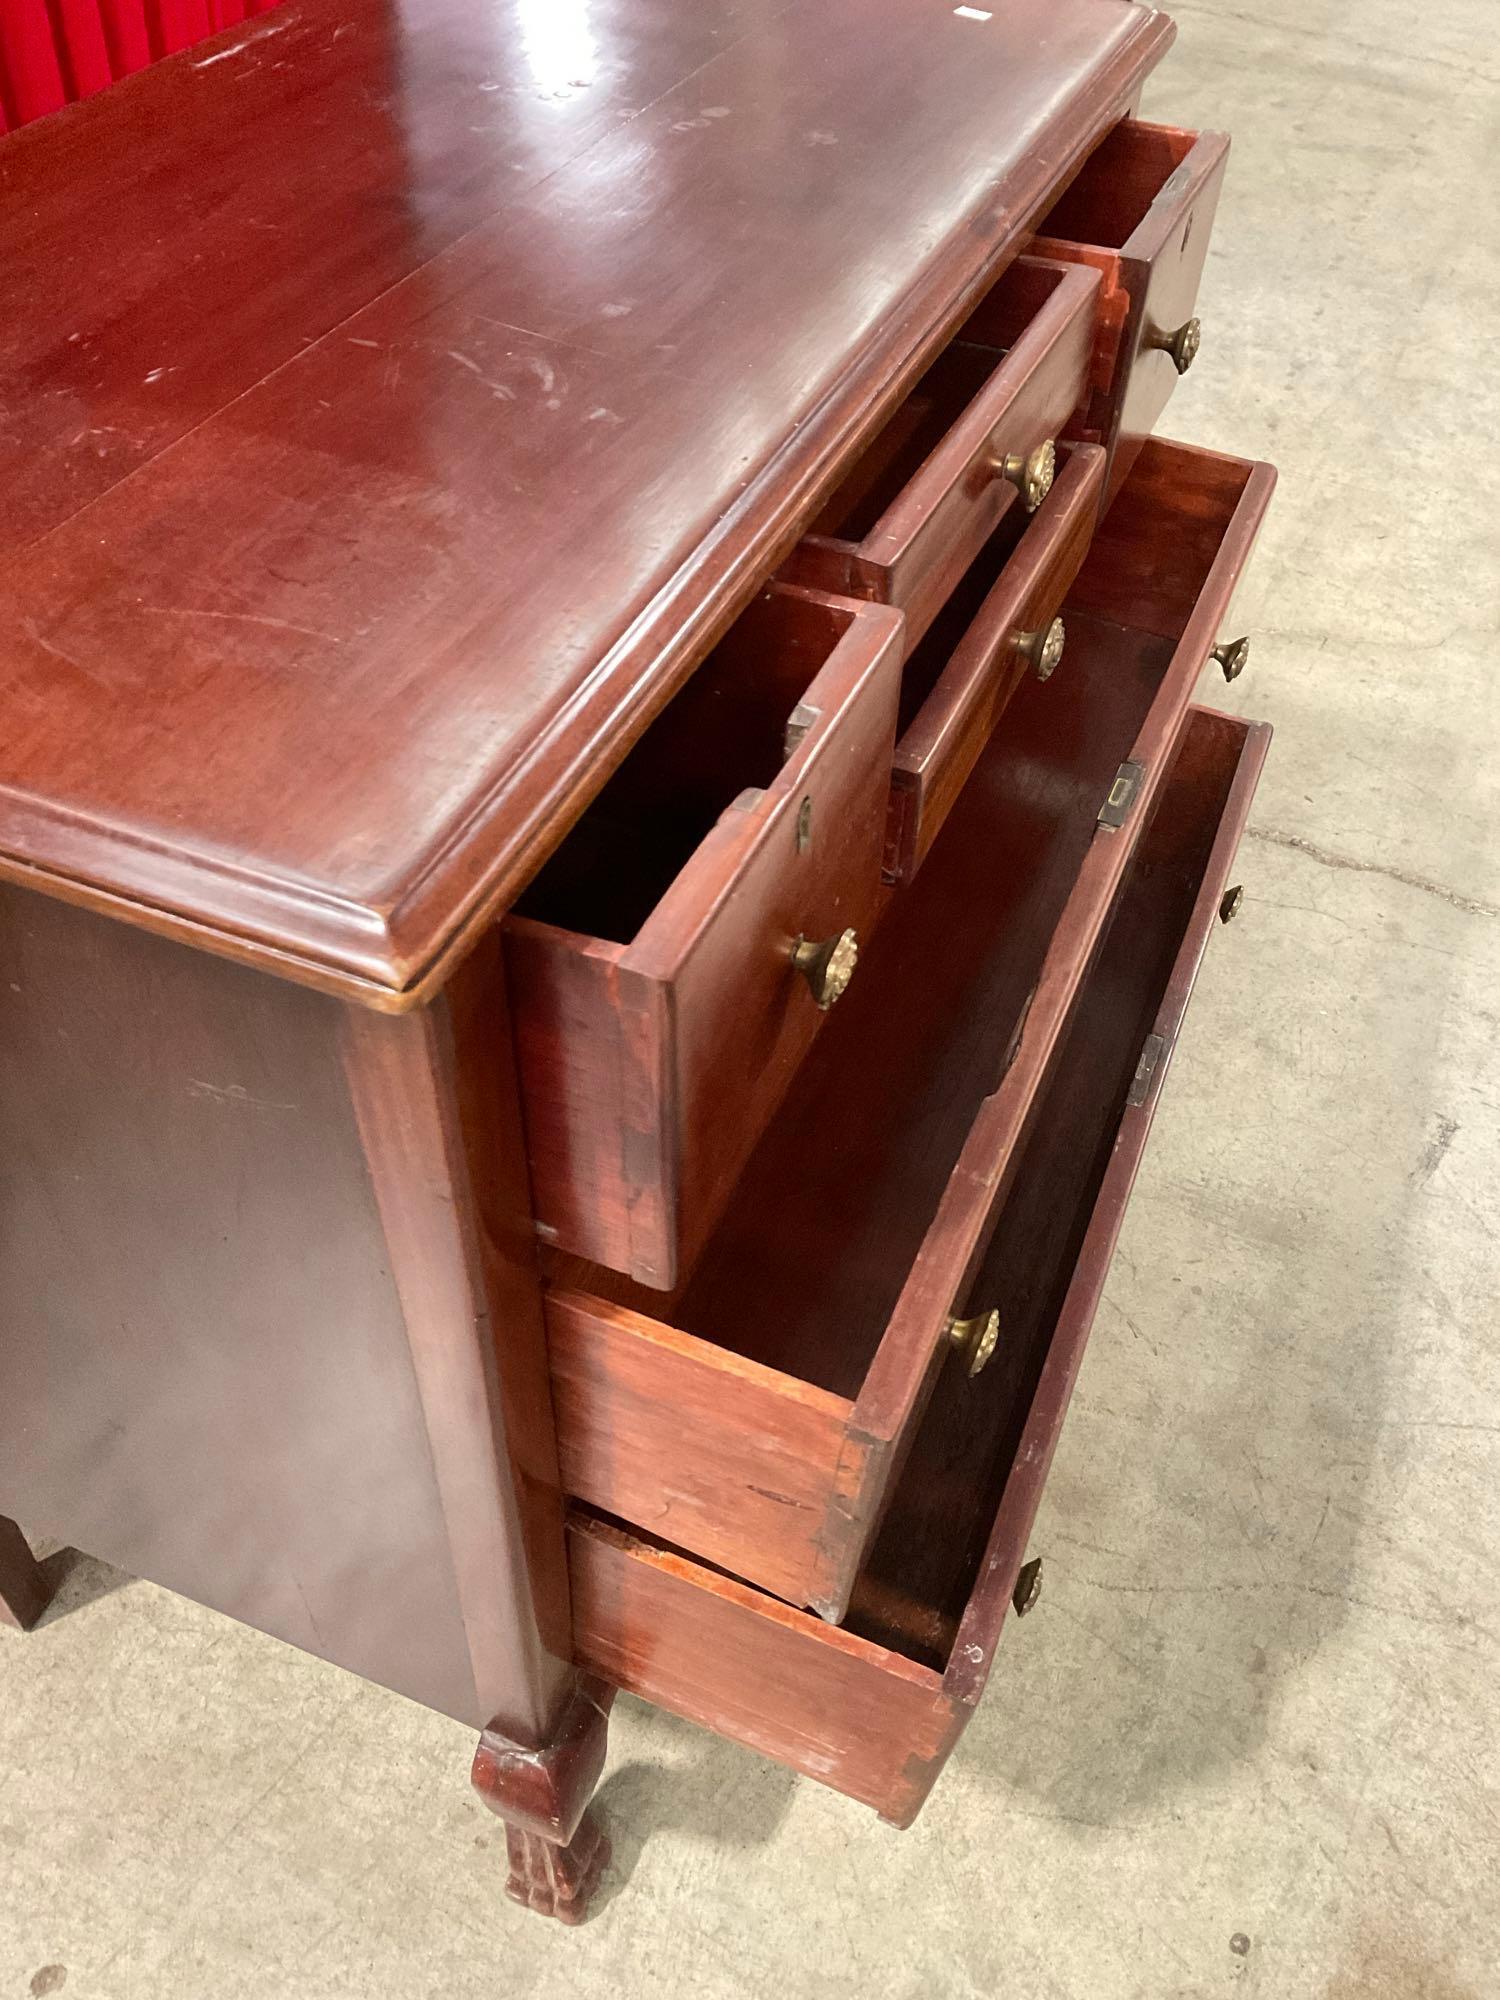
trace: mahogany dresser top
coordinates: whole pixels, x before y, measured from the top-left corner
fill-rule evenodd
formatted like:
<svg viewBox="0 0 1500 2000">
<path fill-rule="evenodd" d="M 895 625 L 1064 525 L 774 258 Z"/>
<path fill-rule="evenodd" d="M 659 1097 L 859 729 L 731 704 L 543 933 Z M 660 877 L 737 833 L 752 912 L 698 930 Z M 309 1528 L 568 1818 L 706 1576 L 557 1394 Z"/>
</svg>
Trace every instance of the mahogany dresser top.
<svg viewBox="0 0 1500 2000">
<path fill-rule="evenodd" d="M 917 0 L 290 0 L 286 6 L 0 142 L 0 256 L 8 300 L 0 335 L 0 873 L 390 1009 L 423 997 L 476 928 L 513 894 L 806 518 L 848 450 L 892 403 L 1068 171 L 1126 106 L 1172 34 L 1164 17 L 1121 0 L 990 0 L 990 11 Z"/>
</svg>

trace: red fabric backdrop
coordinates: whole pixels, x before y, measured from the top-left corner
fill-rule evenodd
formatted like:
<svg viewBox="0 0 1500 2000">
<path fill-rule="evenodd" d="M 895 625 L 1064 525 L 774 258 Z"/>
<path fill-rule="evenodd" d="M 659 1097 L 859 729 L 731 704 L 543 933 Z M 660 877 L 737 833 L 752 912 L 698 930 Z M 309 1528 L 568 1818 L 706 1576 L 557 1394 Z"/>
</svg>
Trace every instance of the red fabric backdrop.
<svg viewBox="0 0 1500 2000">
<path fill-rule="evenodd" d="M 0 132 L 88 95 L 152 61 L 272 8 L 279 0 L 0 0 Z"/>
</svg>

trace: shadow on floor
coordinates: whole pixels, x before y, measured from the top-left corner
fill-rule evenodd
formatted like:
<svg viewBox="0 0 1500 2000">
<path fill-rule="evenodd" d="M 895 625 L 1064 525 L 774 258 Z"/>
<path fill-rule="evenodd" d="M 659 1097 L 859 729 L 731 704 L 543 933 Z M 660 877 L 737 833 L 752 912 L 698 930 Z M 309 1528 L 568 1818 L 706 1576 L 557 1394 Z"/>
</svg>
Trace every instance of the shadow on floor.
<svg viewBox="0 0 1500 2000">
<path fill-rule="evenodd" d="M 39 1630 L 134 1581 L 129 1575 L 74 1548 L 63 1547 L 40 1559 L 38 1564 L 49 1595 L 49 1602 L 37 1625 Z"/>
<path fill-rule="evenodd" d="M 1389 1477 L 1401 1446 L 1389 1423 L 1393 1375 L 1420 1322 L 1434 1341 L 1457 1338 L 1463 1319 L 1423 1249 L 1423 1206 L 1444 1133 L 1425 1082 L 1453 995 L 1429 978 L 1421 1009 L 1389 974 L 1389 949 L 1360 901 L 1320 884 L 1340 945 L 1319 957 L 1280 891 L 1309 892 L 1291 870 L 1264 866 L 1247 887 L 1260 984 L 1217 970 L 1194 1020 L 1112 1273 L 1032 1546 L 1047 1555 L 1048 1588 L 1038 1617 L 1005 1632 L 991 1688 L 957 1756 L 968 1781 L 1018 1813 L 1102 1829 L 1149 1826 L 1259 1751 L 1282 1689 L 1334 1640 L 1370 1590 L 1364 1553 L 1373 1484 Z M 1414 1568 L 1393 1614 L 1458 1626 L 1468 1619 Z M 1357 1056 L 1373 1046 L 1402 1089 L 1360 1070 Z M 1296 1009 L 1263 1008 L 1260 990 L 1299 994 Z M 1349 994 L 1361 995 L 1358 1041 L 1345 1024 Z M 1314 1742 L 1301 1755 L 1315 1773 L 1327 1753 Z"/>
<path fill-rule="evenodd" d="M 686 1835 L 708 1855 L 763 1848 L 773 1841 L 787 1814 L 799 1778 L 791 1770 L 760 1760 L 749 1762 L 741 1750 L 672 1715 L 631 1702 L 663 1753 L 661 1761 L 632 1761 L 611 1774 L 596 1795 L 596 1807 L 612 1845 L 612 1863 L 593 1908 L 600 1912 L 626 1888 L 648 1840 L 667 1830 Z"/>
</svg>

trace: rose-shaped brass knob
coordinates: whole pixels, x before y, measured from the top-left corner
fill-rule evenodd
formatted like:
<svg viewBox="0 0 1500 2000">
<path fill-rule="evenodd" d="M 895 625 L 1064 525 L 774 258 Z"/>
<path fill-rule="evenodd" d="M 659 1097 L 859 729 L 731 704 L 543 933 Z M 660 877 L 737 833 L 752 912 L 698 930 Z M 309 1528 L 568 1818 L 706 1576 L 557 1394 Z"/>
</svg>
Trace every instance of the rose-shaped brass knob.
<svg viewBox="0 0 1500 2000">
<path fill-rule="evenodd" d="M 857 936 L 851 928 L 821 942 L 800 936 L 795 940 L 790 954 L 792 966 L 805 977 L 819 1010 L 827 1011 L 845 991 L 855 970 L 858 954 Z"/>
<path fill-rule="evenodd" d="M 1038 680 L 1045 682 L 1050 678 L 1063 656 L 1066 640 L 1064 623 L 1060 617 L 1052 620 L 1044 629 L 1016 634 L 1015 644 L 1017 652 L 1029 662 Z"/>
<path fill-rule="evenodd" d="M 1000 1328 L 1000 1315 L 997 1309 L 964 1319 L 956 1316 L 948 1318 L 945 1329 L 949 1344 L 965 1359 L 968 1375 L 977 1376 L 989 1362 L 997 1345 Z"/>
<path fill-rule="evenodd" d="M 1185 375 L 1192 366 L 1201 346 L 1202 331 L 1200 320 L 1194 316 L 1174 331 L 1157 333 L 1150 342 L 1151 346 L 1167 353 L 1172 360 L 1179 376 Z"/>
<path fill-rule="evenodd" d="M 1248 663 L 1250 652 L 1250 640 L 1247 635 L 1232 641 L 1221 642 L 1212 649 L 1212 657 L 1220 665 L 1226 682 L 1232 682 L 1243 672 Z"/>
<path fill-rule="evenodd" d="M 1001 476 L 1016 486 L 1028 513 L 1035 512 L 1052 488 L 1056 473 L 1056 451 L 1054 439 L 1045 440 L 1028 453 L 1010 453 L 996 456 L 994 463 Z"/>
<path fill-rule="evenodd" d="M 1242 905 L 1244 893 L 1242 885 L 1234 885 L 1226 891 L 1220 902 L 1219 913 L 1221 922 L 1227 924 L 1233 920 Z"/>
</svg>

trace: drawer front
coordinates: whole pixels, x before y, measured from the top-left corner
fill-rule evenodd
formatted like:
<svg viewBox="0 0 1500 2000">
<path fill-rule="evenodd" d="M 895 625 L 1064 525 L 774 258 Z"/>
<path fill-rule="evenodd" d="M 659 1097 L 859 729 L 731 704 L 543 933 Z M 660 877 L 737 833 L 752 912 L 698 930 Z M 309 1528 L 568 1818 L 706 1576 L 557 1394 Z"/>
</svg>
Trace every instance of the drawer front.
<svg viewBox="0 0 1500 2000">
<path fill-rule="evenodd" d="M 1274 482 L 1269 469 L 1157 442 L 1121 495 L 1065 606 L 1070 648 L 1053 682 L 1027 681 L 1011 702 L 914 884 L 892 899 L 862 971 L 763 1137 L 689 1278 L 665 1299 L 564 1259 L 548 1258 L 548 1325 L 561 1470 L 567 1493 L 835 1622 L 840 1620 L 928 1397 L 951 1379 L 962 1394 L 994 1301 L 978 1285 L 987 1245 L 1002 1211 L 1027 1117 L 1113 904 Z"/>
<path fill-rule="evenodd" d="M 776 585 L 737 628 L 730 659 L 706 664 L 604 794 L 595 817 L 504 926 L 536 1217 L 543 1240 L 658 1287 L 670 1287 L 711 1225 L 739 1169 L 817 1034 L 876 917 L 900 652 L 899 615 Z M 686 827 L 691 852 L 675 874 L 649 843 Z M 615 877 L 636 877 L 647 908 L 612 909 Z M 735 774 L 759 776 L 712 817 L 717 794 L 735 786 Z M 575 928 L 599 909 L 611 932 Z"/>
<path fill-rule="evenodd" d="M 819 519 L 832 525 L 804 538 L 783 573 L 794 580 L 897 606 L 906 613 L 908 646 L 915 645 L 972 559 L 1009 509 L 1035 507 L 1045 490 L 1045 450 L 1083 403 L 1088 388 L 1099 280 L 1082 265 L 1021 258 L 1013 264 L 873 442 Z"/>
<path fill-rule="evenodd" d="M 569 1545 L 577 1659 L 590 1671 L 863 1801 L 899 1825 L 914 1819 L 984 1689 L 1169 1061 L 1221 900 L 1270 734 L 1265 727 L 1195 709 L 1188 718 L 1141 846 L 1031 1114 L 1014 1185 L 979 1276 L 1003 1298 L 998 1363 L 969 1388 L 949 1378 L 934 1395 L 855 1591 L 847 1624 L 835 1628 L 579 1509 L 571 1515 Z"/>
<path fill-rule="evenodd" d="M 1045 680 L 1066 669 L 1066 624 L 1057 615 L 1087 551 L 1095 527 L 1104 483 L 1105 453 L 1096 446 L 1065 447 L 1059 477 L 966 629 L 947 654 L 946 613 L 931 627 L 922 645 L 910 656 L 903 674 L 903 711 L 931 671 L 937 676 L 897 740 L 884 867 L 888 881 L 909 880 L 916 872 L 971 773 L 1013 693 L 1028 673 Z M 924 656 L 929 650 L 947 655 L 924 672 Z"/>
<path fill-rule="evenodd" d="M 1179 376 L 1195 363 L 1202 335 L 1195 308 L 1229 148 L 1227 134 L 1186 131 L 1127 119 L 1106 138 L 1039 229 L 1035 250 L 1051 259 L 1081 263 L 1099 270 L 1102 286 L 1092 397 L 1077 435 L 1104 444 L 1111 454 L 1110 494 L 1127 477 L 1135 451 L 1159 420 Z"/>
</svg>

